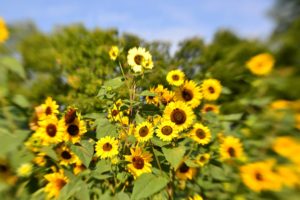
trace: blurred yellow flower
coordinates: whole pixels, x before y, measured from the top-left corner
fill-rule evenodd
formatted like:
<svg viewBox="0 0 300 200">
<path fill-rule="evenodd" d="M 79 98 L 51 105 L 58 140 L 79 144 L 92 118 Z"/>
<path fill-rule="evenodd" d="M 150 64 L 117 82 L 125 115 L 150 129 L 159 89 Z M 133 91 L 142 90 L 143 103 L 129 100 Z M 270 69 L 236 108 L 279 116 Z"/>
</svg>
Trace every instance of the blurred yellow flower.
<svg viewBox="0 0 300 200">
<path fill-rule="evenodd" d="M 18 176 L 22 177 L 26 177 L 30 176 L 32 172 L 33 166 L 31 163 L 23 163 L 17 170 L 17 172 Z"/>
<path fill-rule="evenodd" d="M 209 162 L 210 156 L 210 154 L 208 153 L 203 153 L 205 154 L 199 154 L 196 158 L 197 165 L 198 163 L 200 167 L 202 167 Z"/>
<path fill-rule="evenodd" d="M 190 133 L 190 136 L 193 140 L 202 145 L 205 145 L 209 143 L 211 139 L 211 133 L 208 127 L 204 126 L 203 124 L 197 123 L 193 125 L 193 128 Z"/>
<path fill-rule="evenodd" d="M 219 80 L 213 79 L 207 79 L 205 80 L 204 80 L 201 86 L 201 89 L 203 96 L 204 99 L 209 101 L 213 101 L 218 99 L 221 93 L 222 89 L 222 85 L 221 85 Z"/>
<path fill-rule="evenodd" d="M 184 102 L 192 108 L 196 108 L 200 103 L 202 98 L 202 94 L 200 90 L 200 88 L 194 81 L 190 80 L 191 81 L 185 81 L 183 85 L 176 90 L 175 95 L 175 100 L 178 101 L 182 101 Z"/>
<path fill-rule="evenodd" d="M 246 64 L 247 67 L 253 74 L 261 76 L 262 75 L 266 75 L 270 73 L 274 65 L 275 61 L 272 55 L 268 53 L 262 53 L 251 58 Z"/>
<path fill-rule="evenodd" d="M 125 155 L 125 160 L 129 162 L 127 166 L 129 172 L 136 178 L 139 176 L 144 173 L 151 173 L 152 169 L 151 170 L 152 166 L 150 162 L 152 161 L 152 154 L 151 154 L 148 152 L 143 152 L 141 148 L 137 147 L 134 149 L 130 148 L 131 155 Z"/>
<path fill-rule="evenodd" d="M 6 24 L 3 18 L 1 16 L 0 19 L 0 44 L 6 41 L 9 37 L 9 32 L 7 28 Z"/>
<path fill-rule="evenodd" d="M 241 160 L 245 159 L 245 155 L 244 157 L 242 142 L 241 144 L 240 139 L 232 136 L 226 136 L 223 141 L 220 145 L 219 151 L 221 160 L 233 159 L 233 158 Z"/>
<path fill-rule="evenodd" d="M 119 48 L 116 46 L 112 46 L 109 52 L 110 59 L 114 61 L 115 61 L 119 54 Z"/>
<path fill-rule="evenodd" d="M 55 198 L 57 198 L 59 194 L 61 189 L 67 184 L 69 180 L 68 179 L 64 174 L 65 173 L 61 170 L 62 171 L 52 173 L 50 174 L 46 174 L 44 177 L 48 182 L 44 189 L 45 192 L 48 193 L 47 198 L 50 199 L 54 197 Z"/>
<path fill-rule="evenodd" d="M 173 70 L 168 73 L 166 78 L 167 82 L 171 85 L 177 86 L 181 86 L 184 82 L 185 78 L 185 74 L 180 70 L 176 69 L 178 70 Z"/>
<path fill-rule="evenodd" d="M 59 159 L 59 164 L 62 165 L 67 166 L 75 163 L 79 161 L 79 159 L 70 149 L 70 148 L 65 145 L 62 145 L 58 147 L 56 151 Z"/>
<path fill-rule="evenodd" d="M 200 195 L 196 194 L 192 197 L 188 197 L 190 198 L 187 200 L 203 200 L 203 199 Z"/>
<path fill-rule="evenodd" d="M 197 171 L 197 169 L 193 167 L 190 167 L 183 162 L 182 162 L 176 171 L 176 173 L 175 174 L 178 179 L 185 180 L 192 180 L 195 175 L 196 175 Z"/>
<path fill-rule="evenodd" d="M 97 141 L 95 149 L 96 151 L 96 155 L 102 159 L 109 158 L 111 158 L 117 155 L 118 155 L 119 151 L 118 150 L 118 144 L 119 146 L 118 140 L 113 137 L 109 136 L 105 136 Z"/>
<path fill-rule="evenodd" d="M 202 113 L 212 112 L 216 114 L 219 114 L 220 110 L 219 112 L 219 106 L 212 104 L 205 104 L 201 110 Z"/>
</svg>

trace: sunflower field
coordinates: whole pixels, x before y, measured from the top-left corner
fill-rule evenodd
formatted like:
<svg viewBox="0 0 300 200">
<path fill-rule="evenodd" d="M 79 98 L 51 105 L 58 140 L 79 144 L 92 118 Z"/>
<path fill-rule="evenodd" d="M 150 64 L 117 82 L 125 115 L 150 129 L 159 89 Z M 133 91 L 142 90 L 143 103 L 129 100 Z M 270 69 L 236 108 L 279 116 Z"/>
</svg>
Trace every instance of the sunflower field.
<svg viewBox="0 0 300 200">
<path fill-rule="evenodd" d="M 183 40 L 174 54 L 170 54 L 170 43 L 157 41 L 149 42 L 131 34 L 120 34 L 116 29 L 88 29 L 79 24 L 60 27 L 47 34 L 40 31 L 31 23 L 20 25 L 7 25 L 4 19 L 0 18 L 0 200 L 21 199 L 126 200 L 152 199 L 157 200 L 211 200 L 298 200 L 300 195 L 300 102 L 300 52 L 299 43 L 300 19 L 293 21 L 284 32 L 276 32 L 265 42 L 240 37 L 228 30 L 221 30 L 215 33 L 213 40 L 208 44 L 198 37 Z"/>
</svg>

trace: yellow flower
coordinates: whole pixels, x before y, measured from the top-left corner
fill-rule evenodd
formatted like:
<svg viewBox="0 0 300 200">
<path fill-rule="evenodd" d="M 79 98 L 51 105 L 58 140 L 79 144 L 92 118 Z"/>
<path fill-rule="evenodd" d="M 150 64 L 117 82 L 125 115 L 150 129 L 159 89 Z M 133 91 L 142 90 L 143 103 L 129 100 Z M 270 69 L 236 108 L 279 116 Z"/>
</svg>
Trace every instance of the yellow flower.
<svg viewBox="0 0 300 200">
<path fill-rule="evenodd" d="M 45 192 L 48 193 L 47 198 L 50 199 L 54 197 L 55 198 L 57 198 L 59 195 L 61 189 L 67 184 L 69 180 L 68 179 L 64 174 L 63 171 L 58 171 L 60 172 L 55 172 L 50 174 L 46 174 L 44 177 L 48 182 L 44 189 Z"/>
<path fill-rule="evenodd" d="M 152 138 L 154 130 L 153 131 L 153 127 L 151 123 L 147 122 L 143 122 L 139 124 L 135 129 L 135 134 L 134 134 L 138 141 L 141 142 L 145 142 Z"/>
<path fill-rule="evenodd" d="M 187 180 L 187 179 L 191 180 L 196 174 L 197 172 L 196 168 L 191 167 L 187 166 L 184 162 L 182 162 L 176 171 L 176 177 L 182 180 Z"/>
<path fill-rule="evenodd" d="M 62 165 L 67 166 L 75 163 L 79 161 L 79 159 L 67 146 L 63 145 L 59 146 L 61 147 L 58 147 L 56 151 L 59 159 L 60 161 L 60 165 Z"/>
<path fill-rule="evenodd" d="M 170 85 L 179 86 L 181 86 L 184 82 L 185 78 L 185 74 L 180 70 L 173 70 L 171 71 L 167 74 L 167 75 L 166 79 Z"/>
<path fill-rule="evenodd" d="M 33 162 L 37 165 L 41 167 L 45 166 L 47 162 L 46 158 L 46 154 L 42 152 L 38 153 L 33 159 Z"/>
<path fill-rule="evenodd" d="M 277 101 L 273 101 L 270 106 L 272 108 L 270 109 L 277 110 L 282 110 L 289 109 L 291 105 L 291 102 L 286 100 L 275 100 Z"/>
<path fill-rule="evenodd" d="M 9 37 L 9 32 L 7 28 L 6 24 L 3 18 L 0 17 L 0 44 L 5 42 Z"/>
<path fill-rule="evenodd" d="M 112 46 L 109 52 L 110 59 L 114 61 L 115 61 L 119 54 L 119 48 L 116 46 Z"/>
<path fill-rule="evenodd" d="M 190 198 L 187 200 L 203 200 L 203 199 L 200 195 L 196 194 L 192 197 L 188 197 Z"/>
<path fill-rule="evenodd" d="M 62 137 L 63 140 L 67 142 L 69 141 L 73 143 L 74 144 L 80 141 L 81 138 L 87 131 L 85 123 L 81 118 L 80 114 L 79 113 L 77 117 L 77 114 L 76 117 L 69 121 L 73 121 L 71 123 L 67 123 L 65 118 L 61 119 L 59 122 L 59 132 Z"/>
<path fill-rule="evenodd" d="M 123 116 L 123 111 L 122 113 L 116 105 L 113 105 L 113 108 L 108 110 L 108 114 L 107 118 L 111 121 L 120 121 L 120 120 Z"/>
<path fill-rule="evenodd" d="M 173 122 L 169 121 L 164 121 L 157 127 L 156 131 L 157 135 L 161 140 L 166 141 L 172 141 L 172 139 L 178 137 L 178 131 L 177 131 L 175 126 Z"/>
<path fill-rule="evenodd" d="M 202 145 L 205 145 L 209 143 L 211 139 L 211 134 L 209 128 L 199 123 L 195 123 L 197 124 L 194 124 L 193 128 L 190 133 L 190 136 L 193 140 Z"/>
<path fill-rule="evenodd" d="M 208 153 L 203 153 L 205 154 L 200 154 L 196 157 L 196 161 L 199 165 L 200 166 L 202 167 L 209 162 L 210 156 L 210 154 Z"/>
<path fill-rule="evenodd" d="M 283 165 L 276 167 L 276 171 L 280 178 L 280 180 L 282 183 L 284 185 L 288 187 L 294 187 L 300 183 L 299 174 L 298 174 L 293 166 L 286 166 Z"/>
<path fill-rule="evenodd" d="M 72 87 L 76 89 L 78 89 L 81 85 L 81 80 L 79 76 L 75 75 L 68 75 L 67 78 L 67 83 Z"/>
<path fill-rule="evenodd" d="M 256 192 L 259 192 L 263 190 L 272 190 L 277 191 L 281 188 L 280 177 L 274 173 L 272 169 L 275 162 L 263 161 L 262 162 L 258 162 L 247 164 L 241 167 L 240 166 L 241 177 L 244 184 L 252 190 Z"/>
<path fill-rule="evenodd" d="M 238 138 L 231 136 L 226 136 L 223 141 L 220 145 L 219 152 L 220 152 L 221 160 L 225 160 L 234 158 L 239 159 L 241 160 L 245 158 L 244 156 L 242 143 L 240 142 L 239 138 Z"/>
<path fill-rule="evenodd" d="M 261 76 L 262 75 L 266 75 L 270 73 L 274 65 L 275 61 L 272 55 L 268 53 L 262 53 L 251 58 L 246 64 L 247 67 L 253 74 Z"/>
<path fill-rule="evenodd" d="M 76 175 L 77 175 L 86 169 L 86 168 L 81 162 L 77 162 L 74 167 L 73 169 L 73 173 Z"/>
<path fill-rule="evenodd" d="M 300 163 L 300 159 L 299 156 L 296 156 L 300 150 L 300 144 L 298 141 L 291 137 L 287 136 L 282 136 L 275 139 L 272 145 L 272 149 L 277 153 L 282 156 L 286 157 L 296 163 Z"/>
<path fill-rule="evenodd" d="M 58 120 L 56 116 L 52 115 L 49 116 L 40 122 L 39 120 L 39 127 L 36 132 L 36 136 L 41 138 L 42 139 L 42 143 L 43 145 L 56 144 L 62 141 L 62 136 L 60 132 L 58 130 Z"/>
<path fill-rule="evenodd" d="M 17 172 L 18 176 L 25 177 L 27 177 L 31 175 L 33 167 L 31 163 L 23 163 L 17 170 Z"/>
<path fill-rule="evenodd" d="M 211 104 L 205 104 L 202 109 L 201 112 L 203 113 L 212 112 L 218 114 L 219 114 L 219 107 L 217 105 Z"/>
<path fill-rule="evenodd" d="M 45 103 L 41 105 L 41 111 L 38 112 L 38 117 L 41 121 L 42 120 L 47 117 L 50 116 L 55 115 L 59 113 L 58 108 L 59 106 L 55 103 L 57 102 L 51 99 L 53 98 L 49 97 L 48 97 L 45 102 Z"/>
<path fill-rule="evenodd" d="M 150 162 L 152 161 L 152 154 L 151 154 L 148 152 L 143 152 L 141 148 L 137 147 L 134 149 L 130 148 L 131 155 L 125 155 L 125 160 L 129 162 L 127 166 L 129 172 L 136 178 L 142 174 L 145 173 L 150 173 L 152 172 L 151 168 L 152 166 Z"/>
<path fill-rule="evenodd" d="M 175 123 L 175 126 L 178 131 L 181 131 L 188 128 L 192 125 L 195 118 L 195 116 L 191 107 L 190 107 L 183 102 L 179 101 L 175 102 L 172 102 L 168 104 L 165 108 L 163 116 L 164 120 L 169 121 L 173 121 L 171 122 Z"/>
<path fill-rule="evenodd" d="M 175 96 L 175 100 L 184 102 L 192 108 L 196 108 L 200 103 L 202 98 L 202 94 L 200 90 L 200 89 L 195 82 L 191 80 L 192 81 L 185 81 L 183 85 L 179 88 L 176 91 Z"/>
<path fill-rule="evenodd" d="M 218 99 L 220 95 L 222 90 L 222 86 L 218 80 L 214 79 L 208 79 L 204 80 L 201 86 L 202 94 L 203 94 L 203 98 L 209 101 L 213 101 Z"/>
<path fill-rule="evenodd" d="M 300 113 L 296 113 L 298 114 L 295 114 L 295 126 L 299 131 L 300 129 Z"/>
<path fill-rule="evenodd" d="M 96 142 L 96 148 L 95 146 L 96 151 L 96 155 L 102 159 L 109 158 L 111 158 L 117 155 L 118 155 L 119 151 L 118 150 L 118 144 L 119 146 L 118 139 L 117 141 L 114 137 L 108 136 L 106 136 L 98 140 L 97 144 Z"/>
<path fill-rule="evenodd" d="M 153 96 L 146 96 L 146 103 L 149 104 L 153 104 L 157 106 L 159 105 L 159 96 L 157 95 Z M 149 91 L 153 93 L 155 93 L 155 88 L 150 88 L 150 90 Z"/>
<path fill-rule="evenodd" d="M 138 73 L 143 72 L 143 68 L 150 69 L 154 68 L 153 67 L 152 58 L 151 54 L 147 51 L 146 52 L 145 48 L 139 47 L 138 48 L 134 47 L 128 51 L 127 61 L 129 65 L 135 73 Z"/>
</svg>

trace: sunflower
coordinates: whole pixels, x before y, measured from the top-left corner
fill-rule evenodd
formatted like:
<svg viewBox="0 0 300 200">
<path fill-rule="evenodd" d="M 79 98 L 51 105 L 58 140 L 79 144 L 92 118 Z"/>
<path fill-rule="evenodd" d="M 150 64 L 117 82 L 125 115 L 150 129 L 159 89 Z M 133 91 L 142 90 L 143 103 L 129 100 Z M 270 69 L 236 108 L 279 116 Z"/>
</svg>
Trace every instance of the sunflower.
<svg viewBox="0 0 300 200">
<path fill-rule="evenodd" d="M 173 70 L 168 73 L 166 78 L 167 82 L 171 85 L 177 86 L 181 86 L 184 82 L 185 78 L 185 74 L 180 70 L 176 69 L 178 70 Z"/>
<path fill-rule="evenodd" d="M 187 180 L 187 179 L 191 180 L 196 174 L 197 172 L 196 168 L 191 167 L 187 166 L 184 162 L 182 162 L 176 171 L 176 177 L 182 180 Z"/>
<path fill-rule="evenodd" d="M 208 127 L 204 126 L 203 124 L 197 123 L 195 124 L 194 124 L 193 128 L 190 133 L 190 136 L 193 140 L 202 145 L 205 145 L 209 143 L 211 139 L 211 133 Z"/>
<path fill-rule="evenodd" d="M 43 145 L 56 144 L 62 141 L 62 136 L 58 129 L 59 129 L 58 122 L 58 120 L 56 116 L 51 115 L 41 121 L 39 121 L 39 127 L 36 132 L 36 137 L 37 137 L 41 138 L 42 142 Z"/>
<path fill-rule="evenodd" d="M 175 128 L 179 131 L 181 131 L 190 127 L 192 124 L 195 118 L 195 116 L 191 107 L 188 106 L 188 105 L 181 101 L 176 101 L 178 102 L 172 102 L 168 104 L 165 108 L 163 116 L 164 120 L 169 121 L 173 121 L 171 122 L 175 123 Z"/>
<path fill-rule="evenodd" d="M 289 187 L 294 187 L 300 183 L 299 174 L 298 175 L 294 166 L 285 165 L 281 165 L 276 167 L 276 172 L 279 176 L 281 179 L 281 183 L 286 186 Z"/>
<path fill-rule="evenodd" d="M 135 47 L 131 49 L 128 52 L 127 60 L 129 65 L 135 73 L 138 73 L 143 72 L 143 68 L 150 69 L 154 68 L 153 67 L 152 58 L 151 54 L 147 51 L 146 52 L 145 48 L 139 47 L 137 48 Z"/>
<path fill-rule="evenodd" d="M 240 171 L 242 180 L 244 184 L 252 190 L 256 192 L 259 192 L 263 190 L 271 190 L 278 191 L 281 187 L 280 177 L 275 173 L 274 174 L 273 168 L 274 162 L 272 161 L 260 161 L 262 162 L 258 162 L 250 163 L 240 167 Z"/>
<path fill-rule="evenodd" d="M 78 116 L 77 111 L 75 108 L 69 107 L 67 111 L 64 116 L 64 119 L 66 124 L 70 124 L 74 122 L 77 117 Z"/>
<path fill-rule="evenodd" d="M 22 177 L 26 177 L 30 176 L 32 172 L 33 166 L 31 163 L 23 163 L 17 170 L 17 172 L 18 176 Z"/>
<path fill-rule="evenodd" d="M 203 153 L 205 154 L 200 154 L 196 157 L 196 161 L 199 165 L 200 166 L 202 167 L 209 162 L 210 156 L 210 154 L 208 153 Z"/>
<path fill-rule="evenodd" d="M 62 170 L 61 171 L 52 173 L 50 174 L 46 174 L 44 177 L 48 182 L 44 189 L 45 192 L 48 193 L 47 198 L 50 199 L 54 197 L 55 198 L 57 198 L 59 195 L 61 189 L 67 184 L 69 180 L 68 179 L 64 174 Z"/>
<path fill-rule="evenodd" d="M 47 117 L 48 116 L 55 115 L 59 113 L 58 108 L 60 107 L 55 103 L 57 102 L 51 99 L 53 98 L 49 97 L 48 97 L 45 102 L 45 103 L 41 105 L 41 111 L 38 112 L 38 118 L 41 120 Z"/>
<path fill-rule="evenodd" d="M 13 173 L 9 164 L 7 160 L 5 159 L 0 158 L 0 183 L 3 182 L 12 186 L 15 185 L 18 179 L 18 177 L 13 174 L 15 173 Z"/>
<path fill-rule="evenodd" d="M 119 48 L 116 46 L 112 46 L 109 52 L 110 59 L 114 61 L 115 61 L 119 54 Z"/>
<path fill-rule="evenodd" d="M 163 121 L 157 128 L 156 133 L 157 131 L 157 136 L 162 140 L 168 142 L 168 141 L 172 141 L 172 139 L 178 137 L 178 132 L 175 127 L 175 124 L 173 122 L 169 121 Z"/>
<path fill-rule="evenodd" d="M 299 156 L 295 156 L 300 150 L 300 143 L 292 137 L 288 136 L 282 136 L 277 138 L 273 141 L 272 148 L 276 153 L 289 159 L 294 162 L 299 163 L 300 163 L 300 159 Z"/>
<path fill-rule="evenodd" d="M 203 98 L 209 101 L 213 101 L 218 99 L 221 93 L 222 87 L 219 81 L 215 79 L 207 79 L 205 80 L 204 80 L 201 86 L 202 94 L 203 94 Z"/>
<path fill-rule="evenodd" d="M 261 53 L 263 54 L 259 54 L 251 58 L 246 64 L 247 67 L 253 74 L 261 76 L 262 75 L 266 75 L 270 73 L 274 65 L 275 61 L 272 55 L 268 53 Z"/>
<path fill-rule="evenodd" d="M 151 169 L 152 166 L 150 162 L 152 161 L 152 154 L 151 154 L 148 152 L 143 152 L 141 148 L 140 147 L 136 147 L 135 149 L 130 148 L 131 155 L 125 155 L 125 160 L 129 162 L 127 166 L 129 172 L 136 178 L 142 174 L 145 173 L 151 173 L 152 170 Z"/>
<path fill-rule="evenodd" d="M 160 97 L 160 102 L 164 105 L 166 105 L 172 101 L 173 101 L 174 97 L 174 95 L 175 95 L 173 91 L 168 91 L 170 90 L 165 89 Z"/>
<path fill-rule="evenodd" d="M 175 96 L 175 100 L 177 100 L 185 102 L 185 103 L 193 108 L 197 107 L 200 103 L 202 98 L 202 94 L 200 91 L 200 89 L 194 81 L 190 80 L 191 81 L 185 81 L 183 85 L 179 88 L 176 91 Z"/>
<path fill-rule="evenodd" d="M 62 165 L 67 166 L 75 163 L 79 161 L 79 159 L 67 146 L 63 145 L 61 145 L 61 146 L 57 148 L 56 152 L 60 161 L 60 165 Z"/>
<path fill-rule="evenodd" d="M 81 121 L 81 116 L 78 114 L 74 120 L 70 123 L 66 123 L 65 119 L 64 118 L 59 121 L 59 132 L 61 135 L 64 141 L 69 141 L 73 143 L 74 144 L 80 141 L 81 138 L 83 134 L 85 134 L 87 131 L 85 123 L 82 119 Z"/>
<path fill-rule="evenodd" d="M 114 105 L 113 108 L 109 109 L 108 112 L 107 118 L 111 121 L 120 121 L 120 120 L 123 116 L 123 111 L 122 113 L 116 105 Z"/>
<path fill-rule="evenodd" d="M 192 197 L 188 197 L 190 198 L 187 200 L 203 200 L 203 199 L 200 195 L 196 194 Z"/>
<path fill-rule="evenodd" d="M 7 28 L 6 24 L 3 18 L 0 17 L 0 44 L 6 41 L 9 37 L 9 32 Z"/>
<path fill-rule="evenodd" d="M 76 164 L 75 162 L 75 165 L 73 169 L 73 173 L 76 175 L 77 175 L 86 169 L 86 168 L 81 162 L 77 162 Z"/>
<path fill-rule="evenodd" d="M 40 152 L 33 158 L 32 162 L 41 167 L 45 166 L 47 162 L 46 158 L 46 154 L 42 152 Z"/>
<path fill-rule="evenodd" d="M 102 159 L 109 158 L 111 158 L 117 155 L 118 155 L 119 151 L 118 150 L 118 140 L 113 137 L 109 136 L 105 136 L 97 141 L 95 149 L 96 151 L 96 155 Z"/>
<path fill-rule="evenodd" d="M 241 141 L 240 143 L 240 139 L 232 136 L 226 136 L 223 141 L 220 145 L 219 152 L 220 152 L 221 160 L 225 160 L 234 158 L 238 159 L 242 159 L 244 158 L 243 147 Z"/>
<path fill-rule="evenodd" d="M 149 104 L 153 104 L 157 106 L 159 105 L 159 99 L 158 95 L 153 95 L 155 96 L 146 96 L 146 103 Z M 155 92 L 155 88 L 150 88 L 150 90 L 149 91 L 153 93 L 157 93 Z"/>
<path fill-rule="evenodd" d="M 205 104 L 202 109 L 201 112 L 204 113 L 212 112 L 216 114 L 219 114 L 219 107 L 217 105 L 211 104 Z"/>
<path fill-rule="evenodd" d="M 154 132 L 152 124 L 146 121 L 141 123 L 135 128 L 135 132 L 134 134 L 138 141 L 141 142 L 145 142 L 149 140 L 153 136 L 153 132 Z"/>
</svg>

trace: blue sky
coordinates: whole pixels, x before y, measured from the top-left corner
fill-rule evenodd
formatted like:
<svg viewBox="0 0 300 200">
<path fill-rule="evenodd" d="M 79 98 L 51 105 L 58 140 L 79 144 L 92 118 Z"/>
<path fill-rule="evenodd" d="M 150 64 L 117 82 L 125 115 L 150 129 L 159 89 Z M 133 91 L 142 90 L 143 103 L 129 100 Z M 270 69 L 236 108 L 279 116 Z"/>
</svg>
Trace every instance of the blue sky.
<svg viewBox="0 0 300 200">
<path fill-rule="evenodd" d="M 266 13 L 270 8 L 275 0 L 84 0 L 2 0 L 0 10 L 0 14 L 8 23 L 18 21 L 29 19 L 33 20 L 38 26 L 42 30 L 47 32 L 52 30 L 55 25 L 62 25 L 79 22 L 90 28 L 98 26 L 104 28 L 108 28 L 113 27 L 117 28 L 122 32 L 130 32 L 138 35 L 148 40 L 154 40 L 159 39 L 168 41 L 174 44 L 185 38 L 195 36 L 202 36 L 206 41 L 210 41 L 215 31 L 221 28 L 229 28 L 242 36 L 254 38 L 266 38 L 273 28 L 273 23 Z"/>
</svg>

